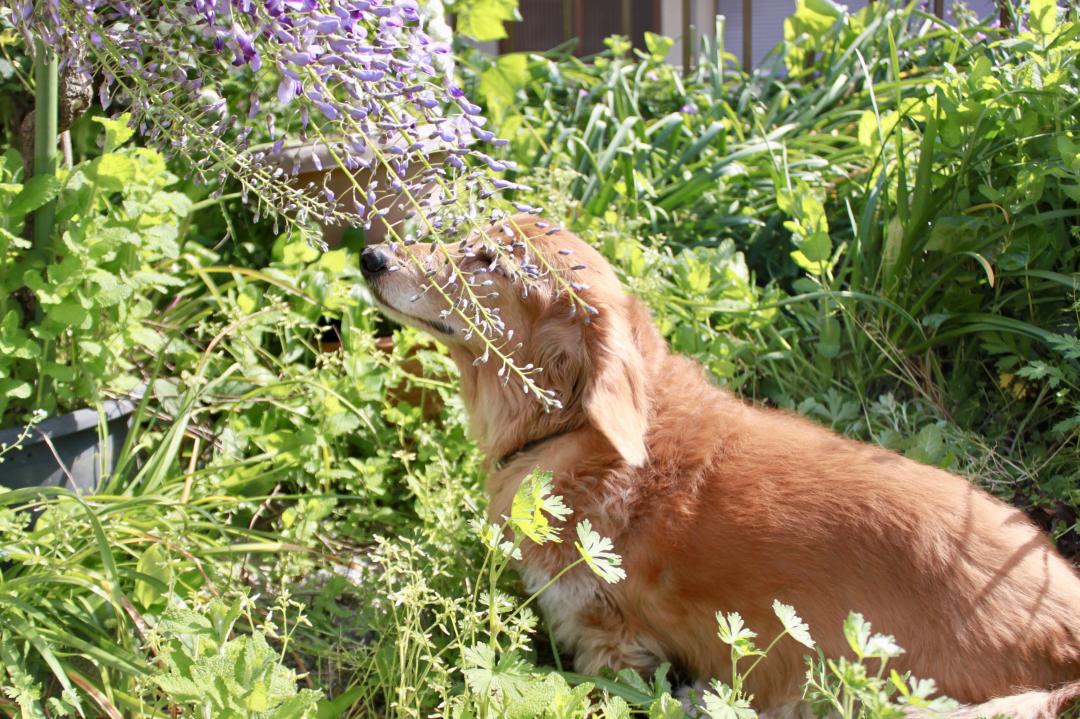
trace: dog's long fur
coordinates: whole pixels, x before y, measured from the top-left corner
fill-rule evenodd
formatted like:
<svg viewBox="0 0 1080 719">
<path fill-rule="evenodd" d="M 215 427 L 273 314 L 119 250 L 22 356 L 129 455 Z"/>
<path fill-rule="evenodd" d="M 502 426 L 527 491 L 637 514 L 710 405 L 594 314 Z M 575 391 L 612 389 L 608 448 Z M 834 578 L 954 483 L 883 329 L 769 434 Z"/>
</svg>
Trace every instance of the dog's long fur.
<svg viewBox="0 0 1080 719">
<path fill-rule="evenodd" d="M 506 517 L 519 482 L 536 466 L 553 472 L 554 489 L 573 510 L 572 523 L 588 517 L 622 555 L 627 579 L 607 586 L 585 569 L 569 573 L 539 598 L 561 646 L 573 651 L 578 671 L 629 667 L 649 673 L 661 660 L 676 663 L 698 680 L 731 676 L 729 653 L 716 636 L 716 612 L 738 611 L 765 638 L 781 631 L 770 605 L 775 598 L 796 607 L 827 656 L 849 654 L 840 626 L 853 609 L 906 649 L 897 667 L 936 680 L 939 691 L 969 705 L 955 716 L 1052 717 L 1080 695 L 1080 577 L 1023 514 L 955 476 L 874 446 L 843 438 L 794 414 L 755 407 L 710 384 L 698 364 L 670 352 L 642 304 L 626 293 L 600 254 L 567 232 L 551 233 L 533 217 L 513 218 L 557 272 L 588 286 L 581 295 L 600 312 L 588 324 L 571 314 L 568 300 L 548 275 L 523 295 L 521 287 L 492 272 L 502 318 L 523 344 L 515 358 L 543 368 L 542 383 L 560 395 L 565 409 L 548 413 L 514 381 L 504 385 L 498 362 L 474 363 L 484 348 L 477 338 L 464 339 L 460 320 L 440 316 L 446 301 L 424 288 L 424 268 L 445 279 L 450 267 L 430 245 L 392 249 L 399 271 L 371 277 L 374 292 L 389 315 L 436 333 L 457 363 L 475 438 L 490 460 L 490 517 Z M 782 640 L 748 679 L 757 710 L 775 710 L 798 701 L 805 671 L 800 644 Z M 528 589 L 536 589 L 576 557 L 572 542 L 524 545 L 521 566 Z M 482 270 L 481 260 L 457 256 L 467 270 Z M 422 269 L 405 260 L 406 250 L 420 260 Z M 506 240 L 500 230 L 479 242 Z"/>
</svg>

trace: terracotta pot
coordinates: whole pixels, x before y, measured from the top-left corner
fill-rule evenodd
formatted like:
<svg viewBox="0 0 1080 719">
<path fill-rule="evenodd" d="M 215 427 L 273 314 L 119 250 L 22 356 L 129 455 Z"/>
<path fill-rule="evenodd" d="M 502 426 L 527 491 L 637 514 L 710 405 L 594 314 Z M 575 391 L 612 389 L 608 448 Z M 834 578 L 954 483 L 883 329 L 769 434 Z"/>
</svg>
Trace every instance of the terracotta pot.
<svg viewBox="0 0 1080 719">
<path fill-rule="evenodd" d="M 362 158 L 372 164 L 370 169 L 361 168 L 351 173 L 337 165 L 327 144 L 320 142 L 307 142 L 284 147 L 278 154 L 270 156 L 267 160 L 272 166 L 279 167 L 289 173 L 298 168 L 293 185 L 304 188 L 311 183 L 318 187 L 328 186 L 343 207 L 352 209 L 357 186 L 365 191 L 373 182 L 377 182 L 376 191 L 378 198 L 375 209 L 388 209 L 382 221 L 375 219 L 365 233 L 365 245 L 376 244 L 387 240 L 387 225 L 400 231 L 405 220 L 416 211 L 405 195 L 395 195 L 386 191 L 390 184 L 386 168 L 379 164 L 369 147 Z M 347 227 L 337 223 L 322 223 L 324 240 L 331 249 L 339 247 Z M 440 165 L 446 154 L 434 151 L 424 154 L 431 166 Z M 432 181 L 414 195 L 418 199 L 431 193 L 436 185 Z M 413 178 L 425 168 L 418 164 L 408 167 L 407 177 Z M 421 127 L 418 134 L 426 134 Z"/>
</svg>

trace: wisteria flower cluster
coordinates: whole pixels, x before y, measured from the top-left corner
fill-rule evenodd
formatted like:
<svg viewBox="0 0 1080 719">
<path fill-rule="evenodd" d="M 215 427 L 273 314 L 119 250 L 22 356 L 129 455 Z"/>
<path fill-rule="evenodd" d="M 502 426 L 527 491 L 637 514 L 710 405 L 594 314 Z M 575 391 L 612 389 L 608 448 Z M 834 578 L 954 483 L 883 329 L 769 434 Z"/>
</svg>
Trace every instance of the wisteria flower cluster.
<svg viewBox="0 0 1080 719">
<path fill-rule="evenodd" d="M 416 197 L 435 174 L 451 182 L 466 173 L 481 194 L 492 194 L 500 182 L 484 172 L 468 173 L 467 155 L 503 170 L 479 146 L 496 142 L 475 105 L 468 102 L 462 91 L 436 71 L 436 58 L 450 49 L 428 37 L 416 0 L 344 0 L 328 3 L 315 0 L 183 0 L 139 3 L 125 0 L 20 0 L 16 11 L 24 28 L 55 48 L 87 48 L 89 52 L 63 52 L 60 61 L 83 63 L 82 71 L 103 73 L 99 95 L 102 107 L 120 106 L 131 112 L 140 131 L 168 152 L 193 159 L 196 174 L 205 181 L 235 177 L 271 212 L 281 210 L 325 220 L 335 217 L 369 224 L 388 211 L 379 205 L 379 194 Z M 289 137 L 325 142 L 324 153 L 350 171 L 379 162 L 393 170 L 388 188 L 368 188 L 346 207 L 325 192 L 317 199 L 296 191 L 287 176 L 295 172 L 273 162 Z M 408 176 L 408 167 L 435 153 L 447 153 L 445 165 Z M 229 98 L 229 86 L 254 88 L 246 98 Z M 464 220 L 455 216 L 446 230 L 454 230 Z M 253 148 L 252 139 L 269 141 Z"/>
<path fill-rule="evenodd" d="M 102 77 L 99 92 L 101 106 L 131 112 L 132 122 L 150 143 L 190 163 L 196 180 L 212 184 L 219 193 L 229 179 L 237 182 L 257 216 L 272 216 L 311 230 L 316 223 L 369 227 L 380 221 L 388 238 L 407 244 L 423 239 L 452 243 L 507 217 L 510 208 L 500 193 L 523 187 L 501 176 L 513 164 L 491 156 L 500 144 L 480 112 L 447 73 L 449 46 L 431 36 L 423 8 L 413 0 L 11 0 L 21 30 L 60 52 L 62 65 Z M 303 186 L 296 179 L 301 167 L 281 162 L 286 143 L 297 139 L 314 144 L 317 170 L 340 168 L 353 178 L 350 192 L 336 194 L 328 182 Z M 451 302 L 472 331 L 494 340 L 503 332 L 498 316 L 485 308 L 480 294 L 468 288 Z M 532 375 L 499 352 L 509 369 L 540 397 L 555 400 L 535 386 Z M 388 220 L 395 208 L 416 218 L 407 226 Z M 379 169 L 371 177 L 362 187 L 354 176 L 361 169 Z M 519 265 L 522 282 L 536 268 Z M 537 210 L 519 203 L 517 210 Z"/>
</svg>

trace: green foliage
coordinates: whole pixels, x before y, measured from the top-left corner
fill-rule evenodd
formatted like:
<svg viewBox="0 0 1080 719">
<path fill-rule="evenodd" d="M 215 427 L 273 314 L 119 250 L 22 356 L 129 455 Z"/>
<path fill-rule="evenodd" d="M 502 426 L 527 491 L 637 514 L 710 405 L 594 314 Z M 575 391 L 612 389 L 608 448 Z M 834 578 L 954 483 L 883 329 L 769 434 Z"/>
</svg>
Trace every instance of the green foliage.
<svg viewBox="0 0 1080 719">
<path fill-rule="evenodd" d="M 504 23 L 522 20 L 518 11 L 518 0 L 454 0 L 445 3 L 448 11 L 457 14 L 456 31 L 464 36 L 481 42 L 501 39 L 507 37 Z"/>
<path fill-rule="evenodd" d="M 157 703 L 152 694 L 139 701 L 132 692 L 153 671 L 141 645 L 147 628 L 170 602 L 190 601 L 201 592 L 215 592 L 217 584 L 228 579 L 219 575 L 210 556 L 229 557 L 229 542 L 239 538 L 249 539 L 248 552 L 269 550 L 260 537 L 216 521 L 200 507 L 179 505 L 174 497 L 147 495 L 135 498 L 102 497 L 86 501 L 62 489 L 37 488 L 0 492 L 0 543 L 4 565 L 0 571 L 0 609 L 5 620 L 0 628 L 0 654 L 3 658 L 0 683 L 7 687 L 0 709 L 20 717 L 44 716 L 43 712 L 87 716 L 122 710 L 136 713 L 144 702 Z M 26 511 L 34 511 L 35 520 L 28 526 Z"/>
<path fill-rule="evenodd" d="M 314 716 L 320 693 L 309 689 L 296 690 L 297 674 L 282 664 L 283 653 L 271 648 L 263 631 L 233 636 L 233 624 L 240 618 L 242 606 L 239 600 L 229 605 L 217 598 L 201 612 L 170 606 L 155 629 L 155 641 L 164 670 L 151 679 L 166 695 L 170 703 L 180 706 L 189 706 L 194 715 L 221 717 L 225 719 L 301 719 Z"/>
<path fill-rule="evenodd" d="M 141 383 L 131 356 L 157 353 L 166 345 L 163 333 L 152 323 L 156 300 L 183 284 L 173 273 L 179 254 L 176 228 L 192 207 L 186 195 L 166 189 L 176 181 L 161 156 L 147 149 L 119 147 L 132 133 L 119 121 L 105 121 L 109 141 L 105 154 L 76 166 L 59 179 L 41 175 L 24 184 L 17 183 L 22 164 L 13 150 L 5 154 L 0 172 L 0 427 L 25 421 L 36 408 L 53 414 L 96 403 L 104 390 L 127 393 Z M 53 246 L 38 254 L 21 235 L 29 212 L 57 198 L 57 231 Z"/>
<path fill-rule="evenodd" d="M 956 703 L 945 697 L 930 698 L 936 691 L 933 680 L 920 680 L 887 668 L 888 662 L 904 653 L 890 636 L 872 634 L 870 626 L 859 613 L 851 613 L 844 622 L 843 631 L 855 659 L 826 657 L 819 649 L 817 656 L 806 655 L 808 668 L 805 698 L 819 716 L 835 716 L 844 719 L 901 719 L 914 709 L 935 715 L 946 714 L 956 707 Z M 744 625 L 741 615 L 718 613 L 719 638 L 731 648 L 732 676 L 730 685 L 715 679 L 703 698 L 705 713 L 713 719 L 754 719 L 758 716 L 752 707 L 753 697 L 745 692 L 746 680 L 760 662 L 767 659 L 773 647 L 786 636 L 813 650 L 815 646 L 806 626 L 791 607 L 775 601 L 772 609 L 784 628 L 765 649 L 759 649 L 754 642 L 756 633 Z M 738 668 L 739 659 L 754 657 L 753 663 L 743 671 Z"/>
<path fill-rule="evenodd" d="M 523 483 L 507 517 L 482 521 L 481 468 L 445 352 L 410 330 L 376 341 L 381 326 L 350 247 L 320 254 L 301 239 L 243 219 L 240 200 L 177 186 L 160 156 L 132 147 L 124 124 L 103 124 L 103 151 L 55 180 L 20 181 L 21 167 L 9 152 L 0 179 L 0 382 L 8 420 L 27 421 L 145 382 L 146 396 L 118 471 L 99 495 L 0 493 L 0 713 L 21 717 L 94 715 L 570 717 L 685 717 L 663 665 L 651 679 L 628 670 L 587 677 L 562 670 L 562 655 L 513 574 L 525 543 L 565 542 L 574 559 L 551 583 L 571 572 L 617 583 L 626 576 L 617 549 L 553 493 L 549 476 L 536 472 Z M 672 348 L 701 361 L 720 382 L 927 463 L 982 478 L 1020 503 L 1078 507 L 1080 369 L 1077 229 L 1077 20 L 1045 3 L 1031 3 L 1030 30 L 1012 38 L 964 20 L 947 28 L 917 9 L 880 2 L 853 16 L 827 1 L 799 2 L 783 48 L 751 78 L 717 47 L 707 46 L 689 77 L 663 63 L 671 42 L 654 35 L 634 54 L 623 39 L 589 62 L 554 54 L 467 58 L 473 86 L 535 191 L 528 198 L 597 243 L 630 287 L 648 302 Z M 818 707 L 851 719 L 891 718 L 907 707 L 942 708 L 932 684 L 891 670 L 900 649 L 854 614 L 844 626 L 851 656 L 823 657 L 793 607 L 773 605 L 783 630 L 764 647 L 738 614 L 717 615 L 734 671 L 698 699 L 711 717 L 755 717 L 746 681 L 779 642 L 798 642 L 810 657 L 805 696 Z M 27 213 L 58 198 L 60 231 L 49 256 L 35 256 L 23 238 Z M 461 29 L 497 37 L 516 2 L 455 3 Z M 1073 521 L 1065 510 L 1053 530 L 1065 548 Z M 36 373 L 48 374 L 55 391 L 34 395 Z"/>
<path fill-rule="evenodd" d="M 916 679 L 907 674 L 902 675 L 894 669 L 887 671 L 888 662 L 904 653 L 891 636 L 871 633 L 871 627 L 859 613 L 851 613 L 844 623 L 843 630 L 855 659 L 840 658 L 835 660 L 822 657 L 810 661 L 806 697 L 818 713 L 832 712 L 843 719 L 857 719 L 861 717 L 873 717 L 883 719 L 900 719 L 914 710 L 926 713 L 946 715 L 956 708 L 956 702 L 944 697 L 931 698 L 937 692 L 933 679 Z"/>
<path fill-rule="evenodd" d="M 513 596 L 512 566 L 524 543 L 559 542 L 570 513 L 560 498 L 551 493 L 550 476 L 537 471 L 524 482 L 513 503 L 512 516 L 495 525 L 475 518 L 475 513 L 459 502 L 451 506 L 443 524 L 418 525 L 408 537 L 380 538 L 369 558 L 373 566 L 351 589 L 339 585 L 364 608 L 363 627 L 373 638 L 370 643 L 351 649 L 344 662 L 367 680 L 357 687 L 351 706 L 358 716 L 384 705 L 387 717 L 408 717 L 432 713 L 452 717 L 507 717 L 559 719 L 586 715 L 593 704 L 590 693 L 594 685 L 538 667 L 529 645 L 539 619 L 530 607 L 538 595 L 560 578 L 584 565 L 609 582 L 615 580 L 619 558 L 611 552 L 610 542 L 579 522 L 580 556 L 531 596 L 523 599 Z M 482 549 L 482 554 L 462 563 L 462 547 Z M 605 710 L 618 717 L 620 703 L 609 700 Z M 453 496 L 462 494 L 461 486 L 453 482 L 444 489 Z M 444 503 L 444 495 L 432 499 Z"/>
</svg>

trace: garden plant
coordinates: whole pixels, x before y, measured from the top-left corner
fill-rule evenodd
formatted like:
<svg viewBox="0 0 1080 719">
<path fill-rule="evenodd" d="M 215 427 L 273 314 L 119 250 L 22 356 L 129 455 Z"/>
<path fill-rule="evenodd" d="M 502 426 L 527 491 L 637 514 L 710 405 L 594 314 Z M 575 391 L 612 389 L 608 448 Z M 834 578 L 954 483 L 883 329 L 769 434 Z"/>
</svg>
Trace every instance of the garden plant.
<svg viewBox="0 0 1080 719">
<path fill-rule="evenodd" d="M 821 714 L 877 719 L 951 708 L 928 677 L 905 676 L 889 664 L 904 651 L 852 608 L 843 629 L 852 653 L 825 657 L 793 606 L 773 605 L 783 633 L 764 637 L 718 606 L 717 629 L 736 669 L 691 698 L 676 670 L 575 675 L 514 571 L 523 542 L 576 544 L 580 565 L 613 583 L 624 579 L 617 547 L 572 514 L 541 471 L 528 476 L 502 523 L 485 520 L 482 457 L 470 438 L 452 361 L 429 337 L 381 318 L 359 270 L 365 234 L 399 243 L 455 243 L 518 212 L 536 212 L 596 245 L 650 310 L 674 350 L 700 360 L 716 383 L 965 477 L 1026 511 L 1074 562 L 1080 550 L 1080 15 L 1049 0 L 1025 0 L 983 19 L 959 5 L 943 20 L 919 2 L 876 1 L 854 14 L 826 0 L 795 0 L 782 43 L 756 68 L 745 68 L 720 44 L 702 38 L 687 69 L 666 62 L 673 40 L 647 33 L 638 47 L 616 35 L 599 56 L 575 57 L 571 47 L 492 56 L 475 48 L 518 19 L 516 0 L 154 0 L 9 0 L 0 12 L 0 425 L 30 439 L 43 418 L 134 395 L 130 429 L 96 494 L 49 487 L 0 491 L 0 715 L 18 717 L 656 717 L 756 717 L 744 680 L 778 641 L 806 648 L 805 699 Z M 485 310 L 483 278 L 456 271 L 466 300 L 448 309 L 485 343 L 508 380 L 557 413 L 541 368 L 518 364 L 499 317 Z M 315 148 L 317 181 L 282 159 L 296 142 Z M 514 259 L 512 272 L 523 287 L 547 268 Z M 0 445 L 0 483 L 22 446 Z M 321 240 L 327 226 L 348 227 L 337 247 Z M 564 282 L 583 322 L 595 312 Z"/>
</svg>

